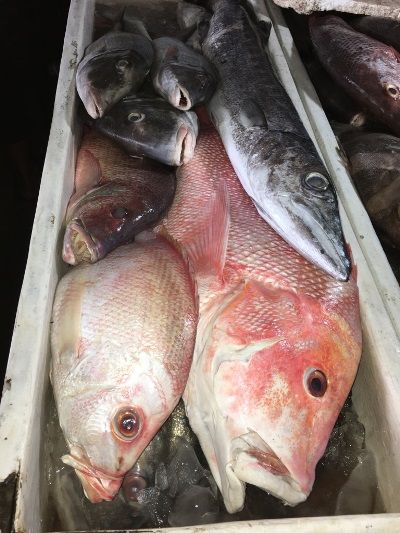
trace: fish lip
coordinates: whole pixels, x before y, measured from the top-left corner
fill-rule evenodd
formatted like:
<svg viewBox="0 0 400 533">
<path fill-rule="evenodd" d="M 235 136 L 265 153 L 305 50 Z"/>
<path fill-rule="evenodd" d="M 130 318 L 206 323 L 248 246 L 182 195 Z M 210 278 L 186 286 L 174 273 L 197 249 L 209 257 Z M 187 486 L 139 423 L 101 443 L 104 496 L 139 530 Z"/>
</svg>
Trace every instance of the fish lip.
<svg viewBox="0 0 400 533">
<path fill-rule="evenodd" d="M 62 254 L 63 261 L 71 265 L 76 265 L 81 262 L 95 263 L 99 259 L 100 253 L 98 246 L 90 235 L 85 229 L 80 219 L 73 219 L 68 225 L 65 232 Z M 79 237 L 79 242 L 83 242 L 86 246 L 86 250 L 90 255 L 90 261 L 84 261 L 81 257 L 82 254 L 77 254 L 76 247 L 76 237 Z"/>
<path fill-rule="evenodd" d="M 82 484 L 83 489 L 87 498 L 93 503 L 98 503 L 102 501 L 109 501 L 113 499 L 118 492 L 123 482 L 123 474 L 117 475 L 112 475 L 95 468 L 81 459 L 71 454 L 70 455 L 66 455 L 61 458 L 64 463 L 73 467 Z"/>
<path fill-rule="evenodd" d="M 242 435 L 232 441 L 232 461 L 227 465 L 240 482 L 253 484 L 283 501 L 290 506 L 294 506 L 306 500 L 311 490 L 313 481 L 308 479 L 306 483 L 300 483 L 297 481 L 283 462 L 274 451 L 260 436 L 257 432 L 250 430 L 247 434 Z"/>
<path fill-rule="evenodd" d="M 177 108 L 183 111 L 187 111 L 191 109 L 192 103 L 189 94 L 186 89 L 185 89 L 179 84 L 177 84 L 174 92 L 172 96 L 172 105 Z M 183 99 L 183 103 L 181 103 L 182 101 Z"/>
<path fill-rule="evenodd" d="M 181 125 L 178 130 L 176 144 L 175 165 L 180 166 L 188 162 L 193 156 L 195 144 L 194 136 L 189 127 L 185 125 Z"/>
</svg>

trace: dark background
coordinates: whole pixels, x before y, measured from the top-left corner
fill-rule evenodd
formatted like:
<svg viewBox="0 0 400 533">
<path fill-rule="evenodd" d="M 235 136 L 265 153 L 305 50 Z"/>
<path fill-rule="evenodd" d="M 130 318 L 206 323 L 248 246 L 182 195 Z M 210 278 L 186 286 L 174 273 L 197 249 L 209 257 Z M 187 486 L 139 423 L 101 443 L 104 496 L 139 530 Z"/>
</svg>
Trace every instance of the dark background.
<svg viewBox="0 0 400 533">
<path fill-rule="evenodd" d="M 0 0 L 0 102 L 1 108 L 0 133 L 0 161 L 2 222 L 0 226 L 2 298 L 0 359 L 0 382 L 2 386 L 10 345 L 19 295 L 24 273 L 37 197 L 50 128 L 56 87 L 69 5 L 68 0 Z"/>
</svg>

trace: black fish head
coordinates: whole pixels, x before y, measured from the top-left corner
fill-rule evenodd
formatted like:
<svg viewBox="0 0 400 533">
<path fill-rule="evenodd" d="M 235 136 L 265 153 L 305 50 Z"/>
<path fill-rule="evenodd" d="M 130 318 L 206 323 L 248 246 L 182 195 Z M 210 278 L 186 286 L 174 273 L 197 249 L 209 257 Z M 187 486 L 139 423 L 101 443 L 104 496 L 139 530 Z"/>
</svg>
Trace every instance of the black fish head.
<svg viewBox="0 0 400 533">
<path fill-rule="evenodd" d="M 99 120 L 93 125 L 101 132 L 111 138 L 123 148 L 129 155 L 141 157 L 145 156 L 169 165 L 178 166 L 190 160 L 193 155 L 198 132 L 198 122 L 196 114 L 192 112 L 183 112 L 173 108 L 161 98 L 129 96 L 120 101 L 110 112 Z"/>
<path fill-rule="evenodd" d="M 328 173 L 320 160 L 314 153 L 312 143 L 299 142 L 293 134 L 282 134 L 281 138 L 259 143 L 254 147 L 249 162 L 253 173 L 259 175 L 258 183 L 263 183 L 263 194 L 259 194 L 255 203 L 260 213 L 277 232 L 303 256 L 338 280 L 345 281 L 349 278 L 351 266 L 342 230 L 335 190 Z"/>
<path fill-rule="evenodd" d="M 175 188 L 174 178 L 172 174 L 167 174 L 161 179 L 151 185 L 130 182 L 126 183 L 111 182 L 92 190 L 79 201 L 75 207 L 66 228 L 62 253 L 64 261 L 73 265 L 83 262 L 95 263 L 121 244 L 132 241 L 136 234 L 152 226 L 160 217 L 172 201 Z"/>
<path fill-rule="evenodd" d="M 212 68 L 208 69 L 193 65 L 193 66 L 170 65 L 166 64 L 160 70 L 157 76 L 154 80 L 156 90 L 175 107 L 182 110 L 188 110 L 196 105 L 208 102 L 212 96 L 217 86 L 217 77 Z"/>
</svg>

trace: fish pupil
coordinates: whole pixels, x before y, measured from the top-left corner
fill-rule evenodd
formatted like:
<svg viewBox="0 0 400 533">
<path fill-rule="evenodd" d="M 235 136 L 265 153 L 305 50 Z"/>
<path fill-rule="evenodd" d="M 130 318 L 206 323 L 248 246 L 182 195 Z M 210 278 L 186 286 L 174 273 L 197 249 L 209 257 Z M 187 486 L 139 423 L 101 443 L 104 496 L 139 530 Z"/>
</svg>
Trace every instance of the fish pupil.
<svg viewBox="0 0 400 533">
<path fill-rule="evenodd" d="M 116 219 L 121 219 L 125 218 L 128 214 L 128 212 L 126 208 L 122 207 L 116 207 L 118 208 L 114 208 L 111 212 L 112 217 Z"/>
<path fill-rule="evenodd" d="M 133 408 L 121 408 L 116 414 L 114 418 L 112 428 L 115 435 L 121 439 L 130 441 L 137 437 L 140 431 L 141 427 L 141 422 L 140 417 L 137 413 Z"/>
<path fill-rule="evenodd" d="M 322 397 L 325 393 L 327 389 L 327 380 L 325 375 L 322 371 L 318 370 L 313 370 L 308 374 L 307 383 L 307 387 L 308 391 L 312 396 L 317 397 Z"/>
</svg>

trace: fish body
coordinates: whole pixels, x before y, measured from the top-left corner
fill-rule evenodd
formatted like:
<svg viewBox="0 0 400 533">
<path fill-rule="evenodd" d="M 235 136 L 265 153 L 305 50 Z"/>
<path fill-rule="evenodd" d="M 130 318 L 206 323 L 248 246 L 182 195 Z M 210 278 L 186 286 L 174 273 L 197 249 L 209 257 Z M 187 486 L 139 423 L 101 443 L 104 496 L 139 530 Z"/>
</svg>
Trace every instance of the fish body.
<svg viewBox="0 0 400 533">
<path fill-rule="evenodd" d="M 370 36 L 377 40 L 395 48 L 400 53 L 400 23 L 398 20 L 389 18 L 372 16 L 363 16 L 351 22 L 351 25 L 358 31 Z"/>
<path fill-rule="evenodd" d="M 154 88 L 157 92 L 173 106 L 181 110 L 186 111 L 197 105 L 207 103 L 212 96 L 217 86 L 217 75 L 215 69 L 206 58 L 177 39 L 166 37 L 154 40 L 155 58 L 151 72 Z"/>
<path fill-rule="evenodd" d="M 94 122 L 93 127 L 113 140 L 131 156 L 141 157 L 145 156 L 165 164 L 178 166 L 191 159 L 193 155 L 198 132 L 198 122 L 196 114 L 192 112 L 184 112 L 176 109 L 159 97 L 130 95 L 117 103 L 107 115 Z"/>
<path fill-rule="evenodd" d="M 396 50 L 366 35 L 355 30 L 341 18 L 334 15 L 311 16 L 309 20 L 310 34 L 316 54 L 323 66 L 336 82 L 340 86 L 356 101 L 379 121 L 386 125 L 396 134 L 400 134 L 400 55 Z"/>
<path fill-rule="evenodd" d="M 94 265 L 79 265 L 67 273 L 61 280 L 57 288 L 53 308 L 51 332 L 51 346 L 52 352 L 51 377 L 60 422 L 70 453 L 62 458 L 63 462 L 73 467 L 81 481 L 86 495 L 93 503 L 112 499 L 120 488 L 124 475 L 133 465 L 177 404 L 185 386 L 192 358 L 197 320 L 197 308 L 192 280 L 186 262 L 163 238 L 153 238 L 147 241 L 122 246 Z"/>
<path fill-rule="evenodd" d="M 115 143 L 93 131 L 88 131 L 84 134 L 78 155 L 75 176 L 75 192 L 71 198 L 67 209 L 65 234 L 62 253 L 64 261 L 72 265 L 82 262 L 94 263 L 118 246 L 133 240 L 138 233 L 153 226 L 165 212 L 171 203 L 175 192 L 175 176 L 171 169 L 146 160 L 130 158 Z"/>
<path fill-rule="evenodd" d="M 213 475 L 222 493 L 227 510 L 232 513 L 244 507 L 245 483 L 254 484 L 291 505 L 304 501 L 311 490 L 315 475 L 315 467 L 324 452 L 331 431 L 353 383 L 361 354 L 361 336 L 357 289 L 353 274 L 347 283 L 337 281 L 307 261 L 285 242 L 260 216 L 238 181 L 217 132 L 212 129 L 204 129 L 200 134 L 194 158 L 178 170 L 177 192 L 169 214 L 157 231 L 170 235 L 187 251 L 194 271 L 199 292 L 199 320 L 193 362 L 184 396 L 189 421 L 199 440 Z"/>
<path fill-rule="evenodd" d="M 220 81 L 219 86 L 209 105 L 211 117 L 221 136 L 231 162 L 244 188 L 252 199 L 262 217 L 292 246 L 305 257 L 337 279 L 345 280 L 349 277 L 350 265 L 343 237 L 335 191 L 330 178 L 289 97 L 276 77 L 249 17 L 239 1 L 217 0 L 213 3 L 214 12 L 207 37 L 203 44 L 203 52 L 218 70 Z"/>
<path fill-rule="evenodd" d="M 151 39 L 140 33 L 136 34 L 118 31 L 113 31 L 107 33 L 87 47 L 85 55 L 78 66 L 76 77 L 76 87 L 79 95 L 89 115 L 95 119 L 101 117 L 117 102 L 129 93 L 137 91 L 141 86 L 150 70 L 154 55 Z"/>
<path fill-rule="evenodd" d="M 134 3 L 126 6 L 123 15 L 122 22 L 124 31 L 131 31 L 135 25 L 137 20 L 142 20 L 152 39 L 154 39 L 165 36 L 175 36 L 179 30 L 176 18 L 175 2 L 168 0 L 136 0 Z"/>
<path fill-rule="evenodd" d="M 350 162 L 350 173 L 366 209 L 375 227 L 380 231 L 384 238 L 391 246 L 400 249 L 400 139 L 391 135 L 380 133 L 350 133 L 341 135 L 342 145 Z"/>
</svg>

